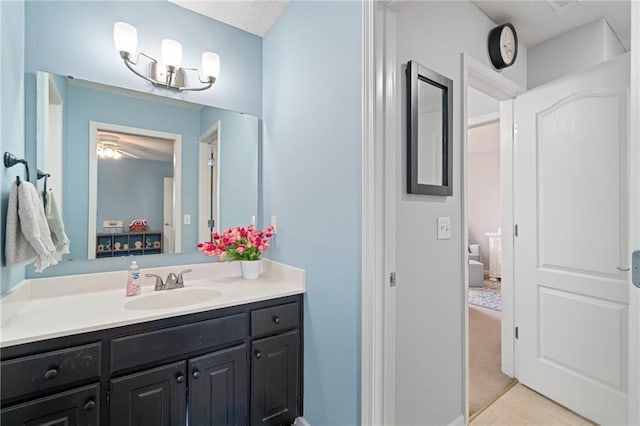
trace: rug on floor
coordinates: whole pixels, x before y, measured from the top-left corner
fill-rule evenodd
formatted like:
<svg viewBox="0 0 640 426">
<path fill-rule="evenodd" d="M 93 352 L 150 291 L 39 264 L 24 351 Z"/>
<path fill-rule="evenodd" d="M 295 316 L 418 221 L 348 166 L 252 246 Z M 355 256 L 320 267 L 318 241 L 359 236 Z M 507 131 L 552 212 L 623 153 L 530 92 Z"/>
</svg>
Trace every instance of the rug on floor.
<svg viewBox="0 0 640 426">
<path fill-rule="evenodd" d="M 498 311 L 501 311 L 501 281 L 496 281 L 484 280 L 482 287 L 469 287 L 468 292 L 468 303 Z"/>
</svg>

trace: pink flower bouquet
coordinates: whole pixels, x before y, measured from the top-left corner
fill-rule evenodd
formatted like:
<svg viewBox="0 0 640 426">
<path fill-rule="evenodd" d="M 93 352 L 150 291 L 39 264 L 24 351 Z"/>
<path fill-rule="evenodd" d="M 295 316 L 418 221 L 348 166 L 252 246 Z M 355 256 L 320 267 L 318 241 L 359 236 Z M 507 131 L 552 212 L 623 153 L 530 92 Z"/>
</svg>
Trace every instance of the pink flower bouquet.
<svg viewBox="0 0 640 426">
<path fill-rule="evenodd" d="M 269 239 L 273 236 L 273 227 L 271 226 L 259 231 L 251 224 L 246 229 L 242 227 L 230 228 L 225 231 L 221 234 L 213 232 L 211 241 L 202 242 L 197 245 L 198 250 L 208 256 L 218 256 L 220 260 L 230 259 L 231 260 L 258 260 L 263 253 L 270 247 Z"/>
</svg>

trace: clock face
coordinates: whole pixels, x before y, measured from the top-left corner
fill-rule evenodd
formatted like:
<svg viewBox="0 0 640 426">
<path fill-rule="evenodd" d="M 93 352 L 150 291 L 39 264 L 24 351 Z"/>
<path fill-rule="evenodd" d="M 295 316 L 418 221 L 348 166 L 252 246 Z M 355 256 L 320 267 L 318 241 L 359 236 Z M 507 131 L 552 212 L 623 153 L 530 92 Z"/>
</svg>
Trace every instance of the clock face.
<svg viewBox="0 0 640 426">
<path fill-rule="evenodd" d="M 501 56 L 503 61 L 507 65 L 511 65 L 515 59 L 516 51 L 516 42 L 514 32 L 510 26 L 504 26 L 501 32 L 499 41 L 500 45 L 499 47 Z"/>
</svg>

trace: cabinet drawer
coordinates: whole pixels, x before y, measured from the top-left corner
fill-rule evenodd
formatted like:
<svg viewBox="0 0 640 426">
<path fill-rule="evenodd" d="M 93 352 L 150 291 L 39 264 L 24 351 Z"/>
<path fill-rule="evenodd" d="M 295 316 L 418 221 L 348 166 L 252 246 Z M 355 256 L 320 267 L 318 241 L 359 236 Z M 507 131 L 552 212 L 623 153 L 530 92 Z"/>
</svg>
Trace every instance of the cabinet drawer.
<svg viewBox="0 0 640 426">
<path fill-rule="evenodd" d="M 251 333 L 253 337 L 273 333 L 290 328 L 295 327 L 299 325 L 299 308 L 298 303 L 290 303 L 288 304 L 256 310 L 251 313 Z"/>
<path fill-rule="evenodd" d="M 0 417 L 2 426 L 43 425 L 69 425 L 98 426 L 100 415 L 100 391 L 99 384 L 95 384 L 46 397 L 3 409 Z"/>
<path fill-rule="evenodd" d="M 247 317 L 244 313 L 224 317 L 158 330 L 128 336 L 118 337 L 111 340 L 111 373 L 144 364 L 148 364 L 163 360 L 186 355 L 190 353 L 206 349 L 221 347 L 245 338 L 247 327 Z"/>
<path fill-rule="evenodd" d="M 76 382 L 99 377 L 101 370 L 101 342 L 90 344 L 5 361 L 1 363 L 2 391 L 2 401 L 37 392 L 43 392 L 47 390 Z"/>
</svg>

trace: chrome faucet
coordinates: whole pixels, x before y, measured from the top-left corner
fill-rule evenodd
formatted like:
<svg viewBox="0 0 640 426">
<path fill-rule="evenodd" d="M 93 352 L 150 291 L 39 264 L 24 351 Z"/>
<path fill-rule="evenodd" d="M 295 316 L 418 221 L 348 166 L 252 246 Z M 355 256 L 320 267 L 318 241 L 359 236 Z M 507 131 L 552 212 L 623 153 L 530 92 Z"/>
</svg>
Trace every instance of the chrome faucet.
<svg viewBox="0 0 640 426">
<path fill-rule="evenodd" d="M 187 269 L 178 273 L 178 275 L 172 272 L 169 274 L 164 282 L 160 276 L 155 274 L 146 274 L 145 277 L 156 277 L 155 291 L 168 290 L 184 287 L 183 274 L 188 273 L 192 271 L 191 269 Z"/>
</svg>

